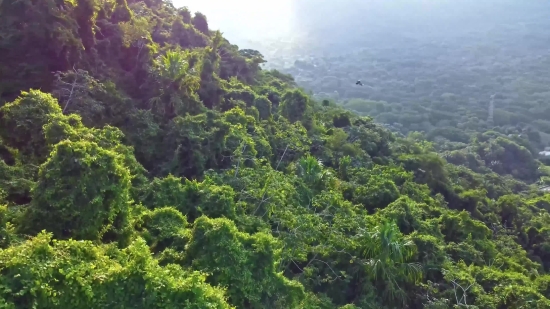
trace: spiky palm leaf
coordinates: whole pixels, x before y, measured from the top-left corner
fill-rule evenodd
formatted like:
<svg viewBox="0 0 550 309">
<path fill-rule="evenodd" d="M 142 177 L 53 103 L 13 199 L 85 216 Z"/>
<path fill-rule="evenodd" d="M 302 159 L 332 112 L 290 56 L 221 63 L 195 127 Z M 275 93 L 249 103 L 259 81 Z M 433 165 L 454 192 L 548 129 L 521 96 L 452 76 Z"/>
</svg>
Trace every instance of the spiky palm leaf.
<svg viewBox="0 0 550 309">
<path fill-rule="evenodd" d="M 300 159 L 298 163 L 297 170 L 299 176 L 303 178 L 305 182 L 313 186 L 326 179 L 330 174 L 330 172 L 324 169 L 323 163 L 319 160 L 312 156 L 307 156 Z"/>
<path fill-rule="evenodd" d="M 397 225 L 393 222 L 386 221 L 377 226 L 370 234 L 364 252 L 364 256 L 367 260 L 365 264 L 367 266 L 372 277 L 375 281 L 384 282 L 386 287 L 384 292 L 387 299 L 393 301 L 402 300 L 405 294 L 402 288 L 400 287 L 399 282 L 415 282 L 421 278 L 422 274 L 422 269 L 420 264 L 416 263 L 408 263 L 407 261 L 414 256 L 415 250 L 415 246 L 412 241 L 403 239 Z"/>
</svg>

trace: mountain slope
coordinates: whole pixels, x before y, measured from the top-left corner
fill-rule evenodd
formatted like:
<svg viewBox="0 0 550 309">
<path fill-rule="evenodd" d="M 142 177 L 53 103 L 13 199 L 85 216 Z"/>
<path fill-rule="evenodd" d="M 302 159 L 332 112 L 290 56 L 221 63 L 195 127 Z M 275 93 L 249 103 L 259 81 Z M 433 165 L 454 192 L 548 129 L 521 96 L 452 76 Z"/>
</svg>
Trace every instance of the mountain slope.
<svg viewBox="0 0 550 309">
<path fill-rule="evenodd" d="M 317 102 L 300 90 L 291 76 L 261 69 L 262 55 L 255 50 L 240 50 L 208 27 L 206 16 L 157 0 L 135 1 L 115 0 L 0 1 L 0 9 L 11 17 L 0 19 L 0 67 L 2 71 L 1 91 L 0 232 L 0 303 L 7 308 L 389 308 L 450 308 L 461 304 L 479 308 L 549 308 L 547 231 L 550 224 L 550 196 L 515 178 L 484 169 L 448 163 L 423 136 L 398 137 L 368 117 L 359 116 L 327 101 Z M 545 174 L 535 159 L 517 167 L 529 179 Z M 498 145 L 512 151 L 524 151 L 497 138 Z M 481 140 L 470 147 L 497 147 Z"/>
</svg>

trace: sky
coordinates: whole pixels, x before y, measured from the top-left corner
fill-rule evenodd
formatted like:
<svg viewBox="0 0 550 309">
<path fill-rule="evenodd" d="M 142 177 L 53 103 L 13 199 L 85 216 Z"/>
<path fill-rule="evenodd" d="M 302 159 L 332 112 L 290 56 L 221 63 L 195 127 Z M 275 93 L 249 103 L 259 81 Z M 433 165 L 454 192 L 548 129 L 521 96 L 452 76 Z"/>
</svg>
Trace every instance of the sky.
<svg viewBox="0 0 550 309">
<path fill-rule="evenodd" d="M 236 44 L 241 48 L 257 49 L 265 55 L 269 56 L 268 49 L 277 52 L 281 49 L 307 46 L 314 51 L 325 50 L 327 43 L 337 50 L 357 44 L 366 44 L 392 42 L 405 37 L 442 38 L 472 31 L 486 31 L 500 22 L 510 24 L 529 21 L 523 17 L 537 11 L 536 6 L 548 7 L 547 0 L 171 0 L 176 7 L 187 6 L 193 13 L 199 11 L 207 16 L 211 30 L 220 30 L 231 43 Z M 531 12 L 526 15 L 519 12 L 526 10 Z"/>
<path fill-rule="evenodd" d="M 187 6 L 193 13 L 199 11 L 207 16 L 210 28 L 214 30 L 221 30 L 228 39 L 233 43 L 240 45 L 246 44 L 246 40 L 256 40 L 286 37 L 290 35 L 293 23 L 293 0 L 172 0 L 173 4 L 177 7 Z"/>
</svg>

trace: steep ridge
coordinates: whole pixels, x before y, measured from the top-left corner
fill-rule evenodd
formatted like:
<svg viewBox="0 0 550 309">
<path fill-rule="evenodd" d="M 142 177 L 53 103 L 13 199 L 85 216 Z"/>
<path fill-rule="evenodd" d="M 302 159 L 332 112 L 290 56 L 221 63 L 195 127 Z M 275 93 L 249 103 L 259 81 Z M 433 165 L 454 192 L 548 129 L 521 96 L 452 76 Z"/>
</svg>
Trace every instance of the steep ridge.
<svg viewBox="0 0 550 309">
<path fill-rule="evenodd" d="M 420 134 L 397 136 L 370 118 L 346 110 L 325 99 L 319 103 L 303 92 L 290 75 L 260 69 L 264 57 L 255 50 L 241 50 L 208 27 L 207 17 L 161 0 L 25 0 L 0 2 L 0 66 L 0 150 L 0 306 L 7 308 L 452 308 L 550 308 L 549 267 L 550 196 L 528 183 L 550 174 L 544 165 L 532 157 L 527 144 L 488 132 L 463 142 L 471 152 L 467 155 L 443 156 Z M 501 171 L 486 166 L 496 160 L 504 162 Z"/>
</svg>

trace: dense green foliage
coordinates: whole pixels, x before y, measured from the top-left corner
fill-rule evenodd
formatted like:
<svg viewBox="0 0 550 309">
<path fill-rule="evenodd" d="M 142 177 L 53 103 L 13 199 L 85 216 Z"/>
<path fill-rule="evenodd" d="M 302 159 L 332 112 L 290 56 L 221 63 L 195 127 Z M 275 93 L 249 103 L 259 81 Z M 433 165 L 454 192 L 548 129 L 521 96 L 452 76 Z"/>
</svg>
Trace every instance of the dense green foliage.
<svg viewBox="0 0 550 309">
<path fill-rule="evenodd" d="M 264 57 L 255 50 L 241 50 L 208 28 L 208 18 L 160 0 L 24 0 L 0 2 L 0 11 L 10 18 L 0 18 L 0 73 L 11 78 L 0 81 L 0 307 L 5 308 L 371 308 L 550 308 L 550 232 L 550 197 L 531 183 L 549 175 L 548 168 L 534 158 L 529 141 L 493 132 L 463 137 L 464 151 L 442 153 L 419 133 L 397 136 L 368 117 L 352 113 L 327 101 L 317 102 L 298 88 L 290 75 L 260 69 Z"/>
</svg>

